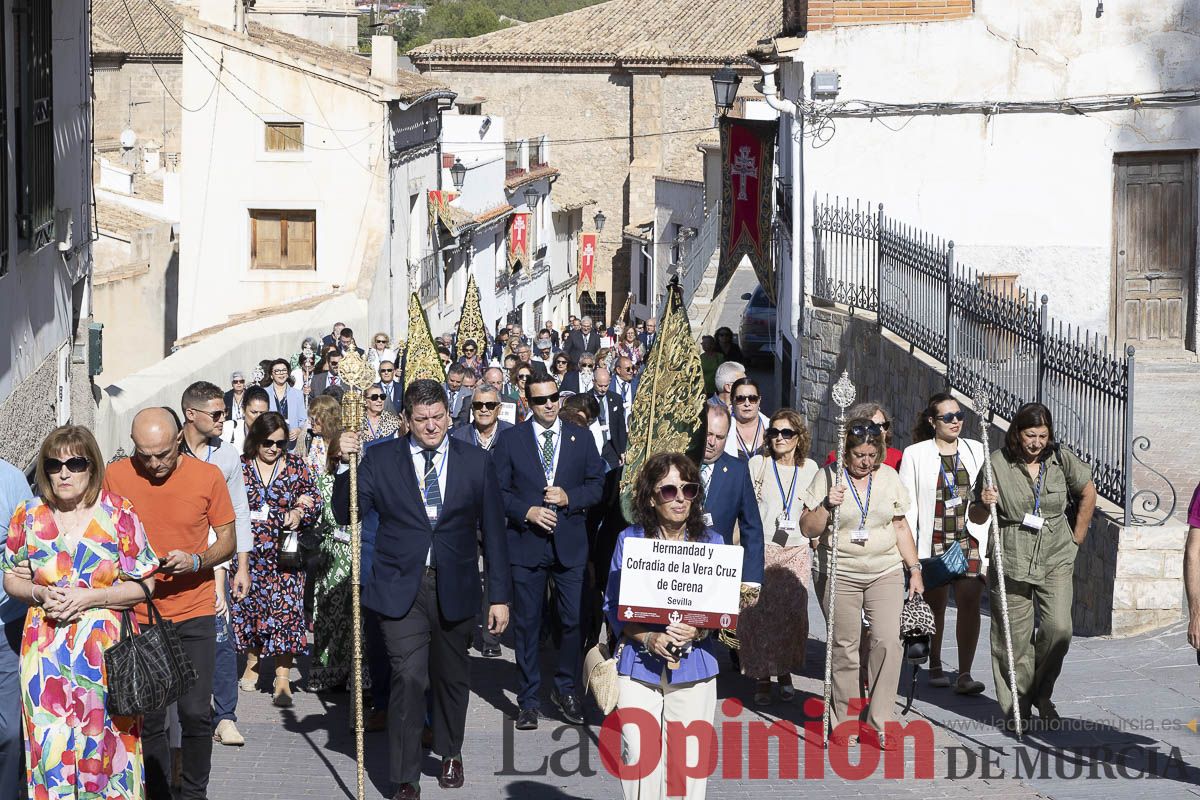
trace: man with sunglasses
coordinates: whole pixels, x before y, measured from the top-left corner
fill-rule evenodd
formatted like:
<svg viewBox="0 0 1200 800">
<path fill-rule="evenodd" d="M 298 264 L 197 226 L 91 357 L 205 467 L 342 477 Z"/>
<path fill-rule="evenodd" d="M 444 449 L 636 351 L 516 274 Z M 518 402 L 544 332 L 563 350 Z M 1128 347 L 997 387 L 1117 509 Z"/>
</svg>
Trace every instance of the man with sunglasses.
<svg viewBox="0 0 1200 800">
<path fill-rule="evenodd" d="M 758 586 L 762 583 L 764 567 L 764 533 L 756 496 L 746 461 L 729 454 L 725 448 L 732 424 L 729 412 L 724 406 L 709 404 L 706 408 L 706 429 L 705 450 L 700 472 L 705 491 L 705 508 L 707 524 L 719 532 L 727 544 L 732 544 L 735 527 L 739 532 L 739 542 L 744 551 L 743 564 L 743 583 Z"/>
<path fill-rule="evenodd" d="M 507 519 L 508 551 L 512 565 L 515 642 L 519 673 L 517 730 L 530 730 L 538 728 L 541 677 L 538 655 L 547 579 L 553 576 L 562 637 L 551 700 L 570 724 L 583 724 L 583 707 L 577 693 L 581 656 L 580 608 L 589 546 L 585 512 L 602 499 L 605 469 L 590 430 L 559 420 L 559 389 L 552 377 L 535 375 L 526 382 L 525 395 L 533 414 L 531 419 L 499 434 L 493 458 Z"/>
<path fill-rule="evenodd" d="M 385 360 L 380 362 L 379 369 L 380 381 L 373 385 L 384 392 L 385 398 L 385 410 L 398 414 L 402 408 L 403 387 L 396 377 L 396 368 L 394 362 Z"/>
<path fill-rule="evenodd" d="M 392 781 L 398 785 L 395 800 L 415 800 L 420 797 L 421 740 L 426 711 L 426 689 L 432 687 L 433 750 L 443 757 L 439 781 L 441 788 L 460 788 L 464 781 L 462 747 L 470 689 L 469 649 L 481 600 L 477 532 L 482 531 L 489 596 L 488 625 L 497 636 L 507 627 L 510 582 L 503 508 L 494 473 L 484 452 L 448 436 L 449 418 L 444 387 L 435 380 L 419 379 L 406 388 L 403 407 L 410 435 L 376 444 L 364 453 L 358 472 L 358 504 L 363 517 L 378 515 L 378 524 L 372 546 L 377 555 L 363 584 L 362 604 L 377 614 L 392 669 L 388 719 Z M 335 478 L 332 501 L 337 524 L 350 523 L 350 485 L 348 469 Z M 338 439 L 341 452 L 349 457 L 362 450 L 358 434 L 347 431 Z"/>
<path fill-rule="evenodd" d="M 222 440 L 224 418 L 223 399 L 220 389 L 206 380 L 190 384 L 182 395 L 183 435 L 180 447 L 182 453 L 217 466 L 224 476 L 235 514 L 236 568 L 232 583 L 228 579 L 228 563 L 214 565 L 214 580 L 216 592 L 215 623 L 216 630 L 215 663 L 213 679 L 214 740 L 223 745 L 240 746 L 246 742 L 236 725 L 238 690 L 237 656 L 228 618 L 229 592 L 234 600 L 243 600 L 250 588 L 249 556 L 254 544 L 243 470 L 239 452 Z M 215 541 L 215 535 L 210 532 L 209 545 Z"/>
<path fill-rule="evenodd" d="M 628 446 L 628 430 L 627 426 L 628 412 L 620 396 L 611 390 L 611 377 L 608 369 L 598 368 L 593 375 L 593 394 L 599 406 L 598 421 L 605 440 L 611 442 L 617 453 L 623 456 Z"/>
<path fill-rule="evenodd" d="M 324 359 L 325 371 L 316 372 L 312 377 L 310 397 L 314 397 L 324 393 L 329 387 L 341 384 L 338 371 L 342 356 L 341 352 L 335 348 L 330 348 L 326 353 Z"/>
<path fill-rule="evenodd" d="M 236 517 L 227 484 L 219 468 L 198 458 L 181 457 L 182 432 L 172 411 L 162 407 L 142 409 L 133 419 L 131 436 L 136 453 L 107 467 L 103 488 L 132 502 L 143 522 L 150 544 L 162 563 L 155 587 L 157 612 L 174 623 L 184 650 L 199 675 L 195 685 L 176 701 L 182 735 L 182 799 L 199 800 L 207 796 L 213 742 L 212 707 L 216 636 L 215 622 L 216 596 L 213 568 L 231 558 L 236 548 Z M 147 799 L 171 800 L 171 763 L 165 709 L 144 714 L 143 731 Z M 136 612 L 141 624 L 149 623 L 141 605 Z M 215 541 L 209 545 L 209 531 L 215 531 Z"/>
<path fill-rule="evenodd" d="M 638 388 L 640 376 L 636 373 L 633 361 L 629 358 L 623 356 L 617 359 L 614 369 L 615 375 L 611 389 L 621 399 L 627 425 L 632 409 L 632 404 Z"/>
</svg>

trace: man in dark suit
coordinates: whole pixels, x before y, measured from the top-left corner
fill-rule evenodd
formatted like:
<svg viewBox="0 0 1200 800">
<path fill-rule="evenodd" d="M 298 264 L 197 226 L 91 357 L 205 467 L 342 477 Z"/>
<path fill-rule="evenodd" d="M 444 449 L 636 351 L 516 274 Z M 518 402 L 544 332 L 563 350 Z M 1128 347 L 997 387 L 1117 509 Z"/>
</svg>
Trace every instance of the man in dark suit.
<svg viewBox="0 0 1200 800">
<path fill-rule="evenodd" d="M 580 358 L 576 369 L 570 370 L 564 375 L 560 388 L 563 393 L 580 394 L 591 390 L 593 383 L 594 358 L 592 354 L 584 353 Z"/>
<path fill-rule="evenodd" d="M 638 389 L 640 377 L 636 372 L 632 360 L 627 357 L 621 357 L 616 360 L 614 367 L 615 373 L 610 390 L 621 398 L 627 423 L 632 410 L 633 401 Z"/>
<path fill-rule="evenodd" d="M 762 525 L 754 489 L 746 462 L 726 453 L 724 448 L 729 434 L 731 422 L 728 410 L 722 406 L 706 404 L 707 433 L 703 460 L 700 471 L 705 490 L 705 512 L 711 519 L 710 526 L 719 532 L 727 544 L 732 544 L 735 522 L 738 528 L 740 544 L 744 551 L 743 570 L 743 583 L 761 586 L 763 576 L 764 541 Z"/>
<path fill-rule="evenodd" d="M 643 333 L 638 334 L 638 338 L 644 348 L 647 355 L 648 355 L 655 342 L 657 337 L 656 330 L 657 324 L 655 319 L 652 317 L 645 321 Z"/>
<path fill-rule="evenodd" d="M 332 333 L 324 336 L 322 340 L 322 351 L 329 347 L 338 347 L 340 334 L 345 325 L 343 322 L 335 322 L 332 327 Z"/>
<path fill-rule="evenodd" d="M 573 361 L 578 363 L 581 353 L 587 353 L 596 354 L 600 348 L 600 336 L 593 328 L 593 322 L 590 316 L 583 316 L 581 323 L 581 329 L 573 331 L 568 335 L 563 349 Z"/>
<path fill-rule="evenodd" d="M 391 361 L 381 361 L 379 365 L 379 372 L 381 380 L 375 384 L 376 387 L 382 389 L 385 395 L 385 409 L 397 414 L 402 413 L 403 405 L 403 386 L 397 379 L 395 363 Z"/>
<path fill-rule="evenodd" d="M 414 800 L 420 796 L 421 738 L 426 706 L 425 693 L 432 680 L 433 750 L 443 757 L 439 786 L 454 789 L 463 786 L 462 742 L 470 690 L 468 653 L 481 600 L 478 533 L 483 537 L 490 598 L 488 626 L 497 636 L 507 626 L 510 579 L 503 507 L 495 476 L 484 451 L 447 436 L 449 417 L 443 387 L 434 380 L 416 380 L 404 393 L 404 409 L 410 436 L 374 445 L 363 457 L 357 477 L 360 514 L 378 514 L 371 569 L 363 583 L 362 604 L 378 614 L 392 670 L 388 720 L 392 779 L 398 785 L 395 800 Z M 335 480 L 332 502 L 339 525 L 349 523 L 349 474 L 344 470 Z M 356 433 L 344 433 L 339 441 L 343 453 L 357 453 L 361 446 Z"/>
<path fill-rule="evenodd" d="M 340 352 L 344 355 L 352 351 L 356 351 L 361 356 L 365 356 L 365 352 L 362 348 L 357 347 L 353 331 L 349 328 L 343 327 L 339 335 L 338 344 Z"/>
<path fill-rule="evenodd" d="M 321 395 L 330 387 L 341 383 L 338 371 L 342 356 L 339 351 L 333 350 L 326 353 L 325 361 L 326 371 L 317 372 L 313 374 L 310 391 L 310 397 L 315 397 Z"/>
<path fill-rule="evenodd" d="M 507 519 L 508 551 L 512 566 L 516 654 L 519 671 L 517 730 L 530 730 L 538 727 L 540 699 L 539 643 L 547 578 L 553 575 L 562 636 L 551 699 L 569 723 L 584 724 L 582 705 L 576 692 L 580 675 L 581 646 L 580 609 L 588 551 L 586 511 L 602 499 L 604 468 L 591 431 L 559 420 L 559 390 L 553 379 L 535 375 L 526 383 L 525 390 L 533 418 L 499 434 L 493 458 Z"/>
<path fill-rule="evenodd" d="M 598 421 L 606 441 L 611 441 L 617 453 L 623 456 L 628 446 L 628 432 L 625 406 L 620 397 L 611 390 L 611 376 L 607 369 L 600 367 L 593 372 L 593 393 L 599 405 L 599 414 Z"/>
</svg>

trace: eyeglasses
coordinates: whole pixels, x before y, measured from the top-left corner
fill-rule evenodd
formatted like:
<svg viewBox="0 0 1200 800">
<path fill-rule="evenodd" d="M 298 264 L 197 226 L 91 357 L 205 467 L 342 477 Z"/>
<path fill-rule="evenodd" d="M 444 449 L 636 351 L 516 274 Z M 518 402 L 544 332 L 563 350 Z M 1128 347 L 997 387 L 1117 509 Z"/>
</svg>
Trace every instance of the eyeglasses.
<svg viewBox="0 0 1200 800">
<path fill-rule="evenodd" d="M 472 404 L 472 409 L 476 411 L 493 411 L 501 404 L 497 401 L 474 401 Z"/>
<path fill-rule="evenodd" d="M 858 425 L 852 426 L 849 430 L 850 434 L 856 437 L 876 438 L 880 436 L 883 429 L 881 425 L 876 423 L 870 423 L 865 425 Z"/>
<path fill-rule="evenodd" d="M 467 347 L 469 348 L 464 348 L 464 352 L 466 355 L 470 355 L 476 353 L 476 349 L 472 347 Z"/>
<path fill-rule="evenodd" d="M 386 395 L 379 393 L 371 393 L 373 394 L 366 395 L 365 399 L 369 401 L 379 401 L 384 399 Z"/>
<path fill-rule="evenodd" d="M 381 374 L 392 374 L 394 373 L 394 369 L 388 368 L 381 368 L 380 371 Z"/>
<path fill-rule="evenodd" d="M 683 500 L 690 501 L 694 501 L 698 495 L 701 487 L 699 483 L 688 482 L 678 486 L 669 484 L 658 487 L 656 491 L 664 502 L 671 502 L 676 500 L 682 492 Z"/>
<path fill-rule="evenodd" d="M 44 462 L 43 469 L 47 475 L 52 475 L 60 473 L 64 465 L 69 471 L 76 474 L 83 473 L 89 469 L 90 462 L 86 457 L 77 456 L 66 459 L 65 461 L 53 458 L 47 458 Z"/>
<path fill-rule="evenodd" d="M 210 416 L 214 423 L 223 421 L 226 411 L 223 409 L 216 411 L 209 411 L 194 407 L 189 410 L 192 410 Z"/>
<path fill-rule="evenodd" d="M 233 386 L 234 385 L 240 385 L 238 384 L 244 385 L 246 381 L 243 379 L 236 379 L 232 381 Z"/>
<path fill-rule="evenodd" d="M 766 438 L 780 438 L 784 440 L 790 440 L 798 436 L 798 431 L 791 429 L 780 429 L 771 427 L 766 430 Z"/>
<path fill-rule="evenodd" d="M 388 344 L 388 340 L 384 339 L 376 339 L 374 344 L 381 344 L 386 345 Z"/>
<path fill-rule="evenodd" d="M 287 375 L 290 371 L 286 368 L 276 368 L 272 370 L 272 374 Z"/>
<path fill-rule="evenodd" d="M 964 420 L 965 416 L 964 412 L 960 411 L 958 412 L 947 413 L 940 415 L 935 415 L 934 419 L 940 420 L 944 423 L 949 424 L 956 421 L 960 422 Z"/>
<path fill-rule="evenodd" d="M 260 446 L 264 449 L 279 449 L 285 446 L 287 440 L 286 439 L 266 439 Z"/>
<path fill-rule="evenodd" d="M 521 373 L 523 374 L 518 374 L 518 381 L 523 381 L 527 380 L 530 376 L 530 374 L 526 373 Z"/>
<path fill-rule="evenodd" d="M 533 396 L 529 397 L 529 403 L 536 405 L 548 405 L 558 402 L 560 395 L 559 391 L 549 395 L 541 396 Z"/>
<path fill-rule="evenodd" d="M 739 395 L 734 398 L 734 402 L 739 404 L 742 403 L 757 404 L 760 400 L 760 396 L 756 394 L 752 395 Z"/>
</svg>

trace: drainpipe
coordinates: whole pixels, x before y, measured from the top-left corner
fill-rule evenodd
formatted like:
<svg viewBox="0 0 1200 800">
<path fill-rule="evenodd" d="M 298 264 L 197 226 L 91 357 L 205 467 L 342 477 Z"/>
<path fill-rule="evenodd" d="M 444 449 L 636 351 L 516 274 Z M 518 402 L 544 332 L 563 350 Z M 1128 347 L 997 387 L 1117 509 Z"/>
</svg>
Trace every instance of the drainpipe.
<svg viewBox="0 0 1200 800">
<path fill-rule="evenodd" d="M 758 64 L 763 75 L 762 92 L 767 105 L 791 119 L 791 220 L 791 273 L 789 277 L 790 301 L 788 325 L 794 340 L 792 350 L 793 365 L 797 364 L 800 354 L 799 339 L 803 305 L 805 277 L 803 212 L 804 180 L 802 145 L 803 116 L 796 103 L 780 97 L 775 78 L 778 64 Z M 778 371 L 781 362 L 777 356 L 777 387 L 781 378 Z M 798 370 L 792 369 L 793 385 L 798 379 Z M 783 334 L 780 330 L 776 336 L 781 342 Z"/>
<path fill-rule="evenodd" d="M 643 269 L 646 269 L 649 277 L 648 284 L 652 296 L 654 295 L 657 285 L 657 276 L 654 269 L 653 258 L 647 249 L 647 245 L 643 242 L 639 247 L 643 260 Z M 657 315 L 657 310 L 646 298 L 642 298 L 652 309 L 652 314 Z"/>
</svg>

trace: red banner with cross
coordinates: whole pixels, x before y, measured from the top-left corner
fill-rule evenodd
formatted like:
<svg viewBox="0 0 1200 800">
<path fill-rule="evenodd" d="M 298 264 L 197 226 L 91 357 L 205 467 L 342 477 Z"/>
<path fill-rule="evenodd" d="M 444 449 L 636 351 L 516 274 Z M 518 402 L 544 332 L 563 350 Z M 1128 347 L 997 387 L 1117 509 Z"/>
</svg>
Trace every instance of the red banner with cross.
<svg viewBox="0 0 1200 800">
<path fill-rule="evenodd" d="M 529 266 L 529 237 L 530 213 L 516 213 L 511 216 L 509 224 L 508 249 L 508 263 L 510 268 L 519 263 L 523 266 Z"/>
<path fill-rule="evenodd" d="M 724 117 L 721 121 L 722 185 L 721 254 L 714 293 L 718 295 L 731 278 L 742 258 L 748 257 L 765 291 L 773 301 L 775 296 L 775 279 L 771 256 L 772 179 L 777 122 Z"/>
</svg>

